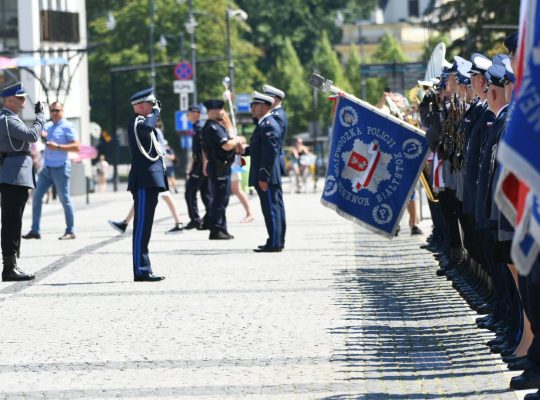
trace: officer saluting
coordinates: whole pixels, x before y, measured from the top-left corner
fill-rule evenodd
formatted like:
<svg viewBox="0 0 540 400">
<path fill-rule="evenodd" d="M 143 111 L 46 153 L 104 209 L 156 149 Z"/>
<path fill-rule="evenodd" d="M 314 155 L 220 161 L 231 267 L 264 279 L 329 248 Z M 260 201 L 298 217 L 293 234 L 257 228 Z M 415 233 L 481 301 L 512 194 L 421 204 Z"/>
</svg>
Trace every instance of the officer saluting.
<svg viewBox="0 0 540 400">
<path fill-rule="evenodd" d="M 129 99 L 135 113 L 128 127 L 128 139 L 132 162 L 128 182 L 128 190 L 132 193 L 134 201 L 133 258 L 134 281 L 161 281 L 164 277 L 153 274 L 149 257 L 148 245 L 151 234 L 155 210 L 160 192 L 167 191 L 168 187 L 163 160 L 163 151 L 156 137 L 156 133 L 154 129 L 160 114 L 160 104 L 153 92 L 153 87 L 136 93 Z"/>
<path fill-rule="evenodd" d="M 283 248 L 283 235 L 282 228 L 284 224 L 280 210 L 280 201 L 282 195 L 279 151 L 281 147 L 281 129 L 278 123 L 271 115 L 272 97 L 253 91 L 251 107 L 251 114 L 258 121 L 251 138 L 250 145 L 243 150 L 245 154 L 251 156 L 249 179 L 249 185 L 256 188 L 260 201 L 268 234 L 268 238 L 265 244 L 253 250 L 257 252 L 280 252 Z"/>
<path fill-rule="evenodd" d="M 4 97 L 4 108 L 0 114 L 0 182 L 1 204 L 1 245 L 3 260 L 2 281 L 21 281 L 34 279 L 34 275 L 24 273 L 17 267 L 16 258 L 19 253 L 23 212 L 29 195 L 27 190 L 35 188 L 35 179 L 30 151 L 30 143 L 37 142 L 40 137 L 45 121 L 43 113 L 43 107 L 39 101 L 35 105 L 36 118 L 31 128 L 27 127 L 17 115 L 26 105 L 26 93 L 21 83 L 17 83 L 2 90 L 0 96 Z"/>
<path fill-rule="evenodd" d="M 209 100 L 203 103 L 207 110 L 208 118 L 203 128 L 203 149 L 207 160 L 206 173 L 209 179 L 212 190 L 213 198 L 210 210 L 210 240 L 226 240 L 235 238 L 227 231 L 226 210 L 229 202 L 230 192 L 230 183 L 231 165 L 234 160 L 236 143 L 236 139 L 231 137 L 221 123 L 226 123 L 227 117 L 223 108 L 225 103 L 221 100 Z"/>
</svg>

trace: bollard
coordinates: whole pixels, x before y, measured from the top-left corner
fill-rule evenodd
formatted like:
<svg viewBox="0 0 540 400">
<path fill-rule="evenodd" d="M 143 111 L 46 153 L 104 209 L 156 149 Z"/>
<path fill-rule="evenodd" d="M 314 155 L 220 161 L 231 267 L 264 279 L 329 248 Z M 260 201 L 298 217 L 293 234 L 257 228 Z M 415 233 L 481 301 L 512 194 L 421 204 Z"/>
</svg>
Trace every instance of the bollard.
<svg viewBox="0 0 540 400">
<path fill-rule="evenodd" d="M 90 184 L 90 179 L 87 175 L 86 178 L 86 204 L 89 204 L 89 200 Z"/>
</svg>

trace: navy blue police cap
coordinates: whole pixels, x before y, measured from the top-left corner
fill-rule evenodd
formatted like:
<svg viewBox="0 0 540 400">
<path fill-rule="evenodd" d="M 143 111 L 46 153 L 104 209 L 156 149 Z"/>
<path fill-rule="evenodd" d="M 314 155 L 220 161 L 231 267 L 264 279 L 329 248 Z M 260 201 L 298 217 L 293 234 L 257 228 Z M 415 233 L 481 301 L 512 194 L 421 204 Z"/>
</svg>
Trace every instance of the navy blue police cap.
<svg viewBox="0 0 540 400">
<path fill-rule="evenodd" d="M 510 54 L 515 54 L 517 50 L 518 44 L 518 34 L 517 30 L 506 37 L 504 41 L 504 45 L 508 50 Z"/>
<path fill-rule="evenodd" d="M 204 102 L 203 104 L 207 110 L 222 109 L 224 108 L 224 101 L 219 99 L 212 99 Z"/>
<path fill-rule="evenodd" d="M 23 87 L 22 82 L 17 83 L 9 86 L 1 90 L 0 95 L 2 97 L 11 97 L 9 96 L 23 97 L 27 96 L 27 94 Z"/>
<path fill-rule="evenodd" d="M 485 76 L 488 81 L 490 85 L 492 85 L 503 88 L 509 81 L 506 75 L 505 71 L 505 67 L 501 65 L 491 65 L 486 72 Z"/>
<path fill-rule="evenodd" d="M 148 88 L 135 93 L 129 98 L 131 105 L 134 105 L 146 102 L 151 102 L 151 103 L 156 101 L 156 97 L 155 97 L 153 88 Z"/>
<path fill-rule="evenodd" d="M 472 74 L 485 74 L 485 73 L 492 64 L 492 61 L 485 56 L 479 53 L 474 53 L 471 57 L 471 61 L 472 65 L 469 72 Z"/>
<path fill-rule="evenodd" d="M 493 57 L 493 64 L 503 66 L 505 69 L 505 75 L 508 80 L 513 83 L 515 83 L 515 77 L 514 72 L 511 65 L 511 61 L 509 56 L 505 54 L 498 54 Z"/>
<path fill-rule="evenodd" d="M 457 75 L 457 79 L 459 84 L 467 86 L 471 86 L 471 82 L 470 77 L 468 77 L 464 75 L 458 70 Z"/>
<path fill-rule="evenodd" d="M 195 104 L 190 106 L 189 105 L 188 111 L 193 112 L 200 113 L 201 111 L 201 107 L 199 105 Z"/>
</svg>

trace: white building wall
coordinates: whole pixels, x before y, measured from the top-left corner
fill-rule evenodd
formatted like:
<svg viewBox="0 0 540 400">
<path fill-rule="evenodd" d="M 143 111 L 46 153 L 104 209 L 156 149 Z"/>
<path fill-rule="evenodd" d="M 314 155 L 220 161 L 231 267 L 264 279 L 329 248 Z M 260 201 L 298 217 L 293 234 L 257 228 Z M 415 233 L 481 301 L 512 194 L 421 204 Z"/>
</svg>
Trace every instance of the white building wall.
<svg viewBox="0 0 540 400">
<path fill-rule="evenodd" d="M 86 49 L 87 45 L 85 0 L 70 1 L 64 0 L 18 0 L 19 41 L 21 50 L 33 51 L 40 50 L 54 50 L 70 48 L 77 49 Z M 89 125 L 89 97 L 87 52 L 76 53 L 72 52 L 67 53 L 59 52 L 45 53 L 45 57 L 61 56 L 70 58 L 69 68 L 66 66 L 65 79 L 71 78 L 68 94 L 66 88 L 60 89 L 57 99 L 56 91 L 49 87 L 49 101 L 60 100 L 65 106 L 65 117 L 74 123 L 78 130 L 79 136 L 82 144 L 90 144 Z M 45 9 L 74 12 L 79 13 L 79 29 L 80 43 L 41 42 L 41 33 L 40 8 Z M 21 70 L 21 79 L 29 95 L 29 101 L 27 106 L 23 111 L 23 119 L 31 122 L 34 118 L 33 106 L 36 99 L 43 102 L 47 101 L 45 93 L 37 79 L 29 72 Z M 56 66 L 37 66 L 31 69 L 37 76 L 45 80 L 47 86 L 53 85 L 56 90 L 57 80 L 54 75 L 59 73 L 61 66 Z M 49 109 L 45 106 L 45 115 L 49 118 Z M 40 54 L 34 53 L 33 57 L 38 60 Z"/>
</svg>

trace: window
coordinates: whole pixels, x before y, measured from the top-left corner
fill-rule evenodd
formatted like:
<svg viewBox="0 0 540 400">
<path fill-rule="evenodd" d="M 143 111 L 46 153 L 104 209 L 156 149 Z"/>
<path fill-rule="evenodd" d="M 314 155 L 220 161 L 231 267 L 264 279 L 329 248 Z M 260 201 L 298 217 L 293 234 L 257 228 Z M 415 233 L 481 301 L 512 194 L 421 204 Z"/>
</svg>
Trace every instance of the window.
<svg viewBox="0 0 540 400">
<path fill-rule="evenodd" d="M 17 4 L 17 0 L 0 0 L 0 51 L 16 50 L 19 46 L 18 37 L 18 27 Z"/>
<path fill-rule="evenodd" d="M 80 42 L 79 27 L 79 14 L 70 12 L 46 10 L 41 10 L 42 32 L 42 37 L 44 41 L 62 42 L 71 43 L 76 43 Z"/>
<path fill-rule="evenodd" d="M 409 0 L 408 2 L 409 14 L 408 12 L 409 17 L 419 17 L 420 15 L 419 4 L 419 0 Z"/>
</svg>

